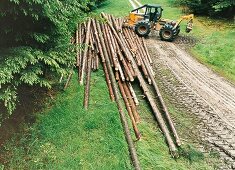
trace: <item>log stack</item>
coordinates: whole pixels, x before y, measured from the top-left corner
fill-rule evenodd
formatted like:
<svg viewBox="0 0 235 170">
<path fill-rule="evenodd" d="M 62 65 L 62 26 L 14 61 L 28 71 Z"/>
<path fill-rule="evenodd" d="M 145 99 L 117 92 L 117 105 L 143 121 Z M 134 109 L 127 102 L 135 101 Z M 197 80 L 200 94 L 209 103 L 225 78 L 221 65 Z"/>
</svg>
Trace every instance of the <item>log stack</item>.
<svg viewBox="0 0 235 170">
<path fill-rule="evenodd" d="M 125 104 L 129 117 L 131 121 L 134 133 L 137 140 L 141 139 L 141 134 L 138 128 L 138 124 L 142 121 L 137 109 L 139 102 L 136 94 L 132 86 L 133 82 L 138 83 L 142 89 L 152 109 L 154 115 L 165 137 L 172 155 L 175 156 L 177 149 L 176 145 L 180 146 L 181 143 L 168 110 L 161 95 L 154 76 L 154 72 L 152 67 L 153 63 L 152 59 L 148 51 L 144 37 L 138 37 L 131 28 L 123 27 L 124 18 L 116 18 L 111 15 L 101 13 L 102 20 L 94 19 L 90 19 L 86 22 L 78 25 L 78 28 L 76 32 L 76 44 L 81 48 L 77 48 L 77 60 L 76 65 L 78 69 L 78 80 L 81 85 L 83 85 L 85 80 L 84 107 L 88 110 L 89 102 L 90 80 L 91 72 L 100 68 L 99 64 L 102 63 L 102 67 L 104 72 L 111 100 L 116 101 L 118 107 L 126 138 L 134 165 L 138 169 L 140 168 L 136 153 L 128 126 L 128 121 L 121 107 L 120 98 L 122 99 Z M 162 114 L 158 109 L 155 97 L 160 102 L 164 112 Z M 153 85 L 154 92 L 150 92 L 149 85 Z"/>
</svg>

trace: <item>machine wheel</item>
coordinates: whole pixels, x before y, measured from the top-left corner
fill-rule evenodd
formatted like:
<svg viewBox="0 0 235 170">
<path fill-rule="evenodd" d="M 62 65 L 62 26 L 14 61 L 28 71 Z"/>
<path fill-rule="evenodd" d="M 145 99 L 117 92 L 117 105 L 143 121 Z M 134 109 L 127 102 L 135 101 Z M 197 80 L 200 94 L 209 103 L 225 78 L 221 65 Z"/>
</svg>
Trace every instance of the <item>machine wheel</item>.
<svg viewBox="0 0 235 170">
<path fill-rule="evenodd" d="M 176 28 L 176 32 L 175 36 L 177 36 L 180 32 L 180 26 L 177 26 Z"/>
<path fill-rule="evenodd" d="M 174 40 L 174 39 L 177 34 L 177 30 L 176 29 L 175 30 L 173 26 L 169 24 L 165 24 L 160 30 L 159 34 L 161 39 L 161 40 L 168 41 L 170 42 Z"/>
<path fill-rule="evenodd" d="M 147 35 L 149 34 L 151 30 L 150 25 L 147 21 L 142 21 L 138 22 L 135 26 L 135 30 L 136 34 L 140 36 L 141 37 L 149 36 Z"/>
</svg>

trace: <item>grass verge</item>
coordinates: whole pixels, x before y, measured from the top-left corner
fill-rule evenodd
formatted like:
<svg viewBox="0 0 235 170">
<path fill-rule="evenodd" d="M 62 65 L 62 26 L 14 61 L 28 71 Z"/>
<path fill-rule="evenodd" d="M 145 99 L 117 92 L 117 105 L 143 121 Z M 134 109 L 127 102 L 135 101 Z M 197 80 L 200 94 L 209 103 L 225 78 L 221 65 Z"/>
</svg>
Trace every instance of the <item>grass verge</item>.
<svg viewBox="0 0 235 170">
<path fill-rule="evenodd" d="M 14 139 L 2 148 L 1 147 L 1 152 L 5 152 L 9 156 L 5 158 L 7 169 L 63 169 L 100 169 L 104 170 L 113 169 L 132 169 L 130 162 L 127 145 L 124 136 L 117 109 L 116 104 L 110 101 L 103 73 L 101 70 L 97 72 L 93 73 L 91 83 L 91 97 L 90 106 L 88 111 L 84 110 L 82 105 L 83 101 L 83 95 L 84 89 L 80 86 L 78 84 L 74 76 L 70 86 L 64 93 L 58 95 L 53 103 L 53 106 L 40 114 L 35 125 L 29 128 L 27 133 L 19 139 Z M 16 145 L 16 140 L 19 140 Z"/>
</svg>

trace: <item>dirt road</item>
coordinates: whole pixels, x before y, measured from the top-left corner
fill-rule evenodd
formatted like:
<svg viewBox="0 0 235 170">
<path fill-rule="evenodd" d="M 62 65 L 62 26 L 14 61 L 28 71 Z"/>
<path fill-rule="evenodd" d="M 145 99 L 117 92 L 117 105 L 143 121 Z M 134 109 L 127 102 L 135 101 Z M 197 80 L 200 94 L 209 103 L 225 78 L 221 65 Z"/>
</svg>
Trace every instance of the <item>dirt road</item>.
<svg viewBox="0 0 235 170">
<path fill-rule="evenodd" d="M 156 79 L 163 88 L 164 86 L 164 92 L 168 95 L 172 97 L 172 102 L 184 109 L 190 114 L 196 115 L 200 121 L 196 126 L 200 133 L 201 140 L 211 148 L 216 149 L 229 165 L 227 168 L 229 169 L 235 166 L 235 86 L 231 84 L 221 77 L 216 74 L 204 65 L 200 63 L 178 45 L 174 43 L 164 42 L 157 39 L 156 35 L 151 37 L 147 41 L 149 50 L 151 51 L 152 57 L 154 64 Z"/>
</svg>

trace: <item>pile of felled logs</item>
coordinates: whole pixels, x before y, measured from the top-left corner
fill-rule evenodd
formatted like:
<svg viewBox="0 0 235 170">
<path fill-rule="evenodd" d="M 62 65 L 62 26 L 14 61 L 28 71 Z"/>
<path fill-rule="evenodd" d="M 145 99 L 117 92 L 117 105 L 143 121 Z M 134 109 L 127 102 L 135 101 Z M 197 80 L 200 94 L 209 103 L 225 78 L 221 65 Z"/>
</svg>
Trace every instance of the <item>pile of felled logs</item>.
<svg viewBox="0 0 235 170">
<path fill-rule="evenodd" d="M 103 68 L 111 100 L 116 102 L 118 107 L 126 138 L 134 165 L 138 170 L 139 164 L 133 142 L 131 138 L 127 119 L 123 111 L 121 99 L 124 101 L 137 140 L 141 138 L 141 134 L 138 128 L 138 124 L 141 118 L 138 113 L 137 108 L 139 102 L 131 83 L 137 80 L 143 91 L 149 103 L 161 129 L 166 138 L 170 150 L 172 154 L 175 154 L 177 150 L 176 146 L 181 144 L 173 123 L 166 106 L 161 95 L 158 87 L 154 78 L 154 73 L 152 67 L 153 62 L 148 52 L 144 38 L 138 37 L 131 28 L 123 27 L 124 18 L 114 18 L 113 16 L 102 13 L 102 19 L 90 19 L 86 22 L 79 25 L 76 33 L 77 55 L 77 63 L 79 84 L 83 85 L 85 80 L 84 106 L 87 110 L 89 103 L 89 96 L 91 71 L 99 69 L 99 65 L 101 62 Z M 156 98 L 160 101 L 164 113 L 161 113 L 157 107 Z M 154 98 L 148 87 L 150 83 L 154 88 L 156 97 Z"/>
</svg>

